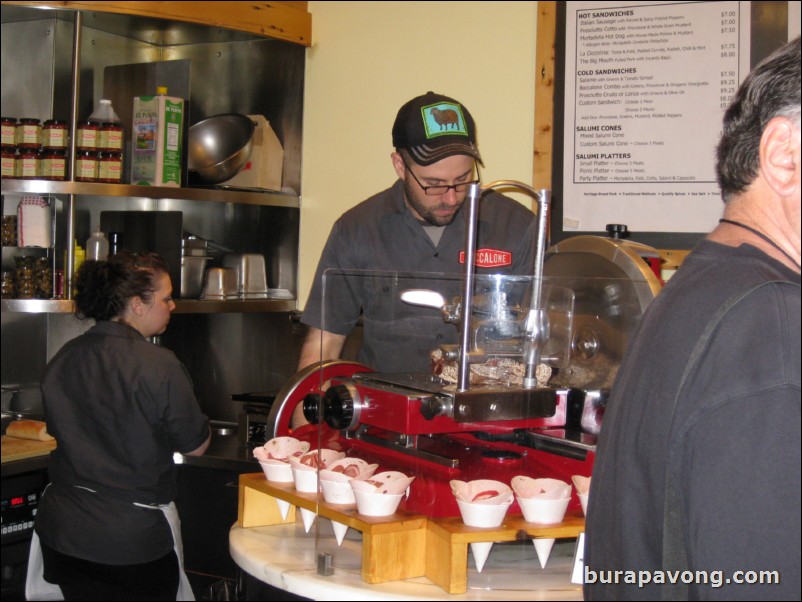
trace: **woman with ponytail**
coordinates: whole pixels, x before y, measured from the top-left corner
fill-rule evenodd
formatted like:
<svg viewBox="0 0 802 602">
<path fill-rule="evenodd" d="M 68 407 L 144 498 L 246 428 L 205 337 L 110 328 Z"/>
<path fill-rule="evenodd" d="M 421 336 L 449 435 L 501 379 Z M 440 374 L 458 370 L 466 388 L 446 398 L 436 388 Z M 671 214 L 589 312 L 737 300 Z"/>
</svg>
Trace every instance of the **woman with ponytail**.
<svg viewBox="0 0 802 602">
<path fill-rule="evenodd" d="M 44 581 L 58 586 L 66 600 L 144 600 L 193 599 L 181 566 L 180 532 L 174 501 L 176 490 L 174 452 L 190 455 L 203 455 L 209 442 L 208 419 L 201 413 L 188 372 L 172 352 L 146 340 L 165 331 L 173 309 L 172 286 L 165 262 L 154 254 L 139 255 L 120 253 L 104 261 L 86 261 L 76 275 L 75 316 L 96 321 L 86 333 L 68 342 L 49 362 L 42 381 L 43 403 L 48 429 L 57 439 L 57 449 L 50 455 L 49 472 L 51 482 L 40 503 L 35 525 L 36 535 L 32 555 L 41 548 Z M 43 594 L 33 586 L 46 584 L 36 577 L 37 562 L 32 562 L 28 574 L 29 599 Z"/>
</svg>

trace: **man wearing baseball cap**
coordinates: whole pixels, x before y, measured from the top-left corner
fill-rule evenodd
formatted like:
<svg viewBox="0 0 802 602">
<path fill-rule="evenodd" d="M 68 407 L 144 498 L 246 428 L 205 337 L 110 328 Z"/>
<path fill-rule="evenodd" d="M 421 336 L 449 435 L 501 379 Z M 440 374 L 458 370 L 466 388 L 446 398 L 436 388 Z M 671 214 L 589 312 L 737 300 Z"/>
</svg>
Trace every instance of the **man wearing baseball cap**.
<svg viewBox="0 0 802 602">
<path fill-rule="evenodd" d="M 430 370 L 429 353 L 443 344 L 457 342 L 457 327 L 444 323 L 441 314 L 433 309 L 408 306 L 397 301 L 397 291 L 386 291 L 387 286 L 368 286 L 365 279 L 332 278 L 324 285 L 324 271 L 330 268 L 341 270 L 363 270 L 404 273 L 439 272 L 453 275 L 455 283 L 463 270 L 466 223 L 463 208 L 468 186 L 479 179 L 477 163 L 481 164 L 474 121 L 466 107 L 452 98 L 430 92 L 406 102 L 399 111 L 392 129 L 394 151 L 390 156 L 398 178 L 394 185 L 350 209 L 337 220 L 325 245 L 302 319 L 310 328 L 299 362 L 299 370 L 323 359 L 338 359 L 347 336 L 362 314 L 364 329 L 359 361 L 381 372 L 422 372 Z M 534 214 L 518 202 L 492 192 L 481 197 L 477 245 L 477 273 L 531 275 L 533 268 L 535 229 Z"/>
</svg>

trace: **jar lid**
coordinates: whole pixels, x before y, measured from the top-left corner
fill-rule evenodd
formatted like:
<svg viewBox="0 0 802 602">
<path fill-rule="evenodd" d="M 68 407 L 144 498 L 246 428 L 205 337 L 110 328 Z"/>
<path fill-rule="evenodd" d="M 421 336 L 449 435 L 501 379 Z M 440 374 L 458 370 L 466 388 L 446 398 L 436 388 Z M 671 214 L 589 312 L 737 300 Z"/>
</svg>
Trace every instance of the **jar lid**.
<svg viewBox="0 0 802 602">
<path fill-rule="evenodd" d="M 25 122 L 40 123 L 40 120 L 36 118 L 31 118 L 23 117 L 25 118 L 20 118 L 20 122 Z"/>
<path fill-rule="evenodd" d="M 0 120 L 4 121 L 2 122 L 8 121 L 12 121 L 16 123 L 17 121 L 18 120 L 14 117 L 0 117 Z"/>
<path fill-rule="evenodd" d="M 65 120 L 53 119 L 49 119 L 51 120 L 47 120 L 43 123 L 46 125 L 66 125 L 66 121 Z"/>
</svg>

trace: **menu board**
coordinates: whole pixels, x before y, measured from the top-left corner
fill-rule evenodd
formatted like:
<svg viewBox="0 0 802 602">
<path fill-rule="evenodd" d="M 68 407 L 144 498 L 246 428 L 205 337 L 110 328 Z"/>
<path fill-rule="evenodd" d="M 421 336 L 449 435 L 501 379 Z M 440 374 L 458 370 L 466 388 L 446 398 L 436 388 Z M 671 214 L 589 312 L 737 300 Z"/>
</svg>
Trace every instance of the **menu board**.
<svg viewBox="0 0 802 602">
<path fill-rule="evenodd" d="M 564 79 L 560 145 L 561 155 L 558 227 L 565 233 L 604 231 L 608 223 L 626 224 L 631 232 L 703 233 L 713 229 L 723 209 L 715 174 L 715 151 L 724 111 L 750 67 L 750 11 L 748 2 L 565 2 Z"/>
</svg>

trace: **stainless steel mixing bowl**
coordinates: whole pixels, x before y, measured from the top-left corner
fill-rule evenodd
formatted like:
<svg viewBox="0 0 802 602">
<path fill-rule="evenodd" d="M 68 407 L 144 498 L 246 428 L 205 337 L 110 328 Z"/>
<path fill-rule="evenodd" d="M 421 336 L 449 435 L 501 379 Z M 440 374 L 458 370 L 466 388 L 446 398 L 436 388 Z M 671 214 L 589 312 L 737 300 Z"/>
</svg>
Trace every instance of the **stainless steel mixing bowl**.
<svg viewBox="0 0 802 602">
<path fill-rule="evenodd" d="M 190 127 L 188 138 L 188 169 L 203 182 L 209 184 L 218 184 L 232 178 L 244 167 L 251 155 L 253 134 L 255 127 L 250 118 L 241 114 L 223 114 L 208 118 Z"/>
</svg>

